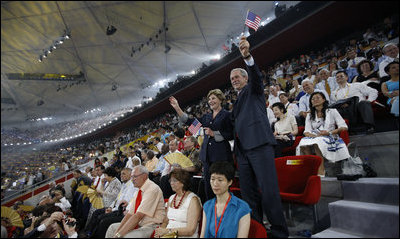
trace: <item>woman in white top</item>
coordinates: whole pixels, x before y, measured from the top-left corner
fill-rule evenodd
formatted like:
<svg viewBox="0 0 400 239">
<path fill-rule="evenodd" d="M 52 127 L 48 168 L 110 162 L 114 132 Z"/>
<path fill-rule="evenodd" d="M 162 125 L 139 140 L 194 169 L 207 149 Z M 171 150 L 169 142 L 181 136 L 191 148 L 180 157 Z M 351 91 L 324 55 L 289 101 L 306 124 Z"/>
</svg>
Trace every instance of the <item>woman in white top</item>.
<svg viewBox="0 0 400 239">
<path fill-rule="evenodd" d="M 158 238 L 164 235 L 169 234 L 176 233 L 176 236 L 188 238 L 199 238 L 198 228 L 202 207 L 199 197 L 191 191 L 189 191 L 191 179 L 190 173 L 182 169 L 174 168 L 170 174 L 170 182 L 172 190 L 177 193 L 169 197 L 167 213 L 161 226 L 155 230 L 154 238 Z"/>
<path fill-rule="evenodd" d="M 283 103 L 277 102 L 272 105 L 273 112 L 277 120 L 274 125 L 274 135 L 278 144 L 275 147 L 275 158 L 282 156 L 282 150 L 283 148 L 292 146 L 294 142 L 295 137 L 298 133 L 298 129 L 295 117 L 292 115 L 287 113 L 287 111 Z"/>
<path fill-rule="evenodd" d="M 306 137 L 302 138 L 296 149 L 296 155 L 308 155 L 315 154 L 328 161 L 332 162 L 336 162 L 350 157 L 347 147 L 343 140 L 339 136 L 340 132 L 347 129 L 346 123 L 336 109 L 328 108 L 328 103 L 324 94 L 320 92 L 313 92 L 310 97 L 310 113 L 307 114 L 304 134 Z M 325 170 L 324 163 L 321 163 L 317 173 L 320 175 L 325 175 Z M 315 153 L 312 152 L 314 149 Z"/>
</svg>

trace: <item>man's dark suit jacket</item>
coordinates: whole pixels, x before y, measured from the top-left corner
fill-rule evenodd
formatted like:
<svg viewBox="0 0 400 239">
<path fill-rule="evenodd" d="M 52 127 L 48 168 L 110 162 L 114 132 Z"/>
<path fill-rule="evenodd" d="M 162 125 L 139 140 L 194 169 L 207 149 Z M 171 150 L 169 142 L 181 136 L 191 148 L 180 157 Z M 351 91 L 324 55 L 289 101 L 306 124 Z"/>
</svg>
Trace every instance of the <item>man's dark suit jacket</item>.
<svg viewBox="0 0 400 239">
<path fill-rule="evenodd" d="M 240 142 L 241 147 L 245 150 L 252 149 L 265 144 L 276 145 L 276 141 L 268 120 L 266 108 L 266 104 L 263 87 L 262 76 L 256 64 L 252 66 L 247 66 L 247 70 L 249 77 L 247 85 L 239 92 L 238 98 L 234 105 L 232 116 L 234 121 L 234 129 Z"/>
</svg>

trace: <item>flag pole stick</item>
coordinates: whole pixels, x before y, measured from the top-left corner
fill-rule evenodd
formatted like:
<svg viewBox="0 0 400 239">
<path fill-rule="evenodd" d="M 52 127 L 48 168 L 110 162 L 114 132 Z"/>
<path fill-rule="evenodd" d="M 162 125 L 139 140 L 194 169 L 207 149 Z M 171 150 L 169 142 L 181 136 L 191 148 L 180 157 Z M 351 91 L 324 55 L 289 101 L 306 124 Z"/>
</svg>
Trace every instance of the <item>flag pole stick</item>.
<svg viewBox="0 0 400 239">
<path fill-rule="evenodd" d="M 245 35 L 246 25 L 246 21 L 248 16 L 249 10 L 248 8 L 245 20 L 244 28 L 243 33 L 243 37 Z"/>
</svg>

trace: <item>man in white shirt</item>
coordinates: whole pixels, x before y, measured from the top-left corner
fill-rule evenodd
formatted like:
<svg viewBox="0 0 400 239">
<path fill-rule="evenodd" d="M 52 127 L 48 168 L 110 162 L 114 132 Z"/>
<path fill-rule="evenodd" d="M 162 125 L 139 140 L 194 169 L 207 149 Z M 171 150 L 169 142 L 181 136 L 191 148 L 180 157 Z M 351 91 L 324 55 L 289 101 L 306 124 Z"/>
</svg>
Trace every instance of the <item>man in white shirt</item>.
<svg viewBox="0 0 400 239">
<path fill-rule="evenodd" d="M 395 43 L 389 43 L 385 45 L 382 50 L 385 56 L 383 61 L 379 64 L 379 74 L 380 78 L 386 77 L 389 75 L 385 72 L 384 68 L 387 67 L 385 66 L 392 62 L 396 59 L 399 60 L 399 50 Z"/>
<path fill-rule="evenodd" d="M 169 174 L 172 170 L 173 169 L 173 165 L 170 165 L 167 161 L 162 172 L 160 182 L 160 188 L 162 189 L 164 198 L 168 198 L 175 192 L 173 192 L 169 182 Z M 177 150 L 178 148 L 178 141 L 175 139 L 169 142 L 169 150 L 168 154 L 174 153 L 178 153 L 182 154 L 181 152 Z"/>
<path fill-rule="evenodd" d="M 132 173 L 132 169 L 128 168 L 124 168 L 121 172 L 121 181 L 122 183 L 120 191 L 117 197 L 110 207 L 96 210 L 92 215 L 91 220 L 85 228 L 85 232 L 87 236 L 100 237 L 104 237 L 106 231 L 109 225 L 116 222 L 120 222 L 124 216 L 121 210 L 119 210 L 120 204 L 122 208 L 127 208 L 128 204 L 132 200 L 134 195 L 139 188 L 135 187 L 131 179 Z"/>
<path fill-rule="evenodd" d="M 338 71 L 336 74 L 336 79 L 338 84 L 338 88 L 331 93 L 331 103 L 336 103 L 341 100 L 349 99 L 353 97 L 358 97 L 358 101 L 349 101 L 342 104 L 338 104 L 335 106 L 343 118 L 349 119 L 351 125 L 357 122 L 363 123 L 365 125 L 367 134 L 373 134 L 375 126 L 371 102 L 377 99 L 378 91 L 364 84 L 360 83 L 348 83 L 348 74 L 344 71 Z M 358 115 L 360 115 L 361 120 L 360 121 Z"/>
<path fill-rule="evenodd" d="M 346 53 L 346 57 L 348 65 L 346 69 L 347 72 L 351 78 L 350 77 L 349 81 L 352 81 L 354 77 L 358 75 L 357 69 L 357 65 L 363 60 L 365 60 L 365 58 L 363 57 L 357 57 L 357 54 L 355 49 L 350 47 L 347 51 Z"/>
<path fill-rule="evenodd" d="M 291 103 L 289 102 L 287 93 L 280 93 L 279 96 L 280 102 L 283 103 L 287 111 L 287 113 L 285 114 L 292 115 L 295 117 L 298 116 L 299 112 L 299 108 L 298 108 L 297 104 Z"/>
<path fill-rule="evenodd" d="M 325 91 L 330 95 L 332 91 L 334 91 L 338 86 L 337 82 L 335 77 L 330 77 L 330 74 L 328 70 L 324 68 L 322 69 L 320 69 L 318 74 L 321 80 L 315 87 L 317 89 L 323 90 Z"/>
<path fill-rule="evenodd" d="M 274 103 L 281 101 L 279 99 L 279 95 L 277 90 L 275 86 L 270 86 L 269 96 L 268 99 L 270 109 L 271 107 Z"/>
<path fill-rule="evenodd" d="M 154 144 L 157 148 L 159 153 L 160 152 L 161 152 L 163 144 L 160 139 L 159 137 L 155 137 L 154 142 Z"/>
<path fill-rule="evenodd" d="M 103 173 L 105 171 L 105 167 L 102 165 L 98 165 L 95 170 L 96 175 L 95 179 L 94 179 L 92 184 L 96 189 L 100 188 L 101 182 L 101 180 L 105 177 Z"/>
<path fill-rule="evenodd" d="M 303 90 L 306 94 L 301 97 L 299 101 L 299 115 L 298 122 L 297 122 L 299 126 L 304 126 L 305 124 L 305 119 L 307 115 L 310 111 L 309 102 L 310 95 L 314 92 L 322 92 L 325 96 L 328 101 L 329 101 L 329 97 L 326 91 L 318 89 L 314 89 L 313 82 L 310 80 L 306 79 L 302 81 L 302 86 Z"/>
</svg>

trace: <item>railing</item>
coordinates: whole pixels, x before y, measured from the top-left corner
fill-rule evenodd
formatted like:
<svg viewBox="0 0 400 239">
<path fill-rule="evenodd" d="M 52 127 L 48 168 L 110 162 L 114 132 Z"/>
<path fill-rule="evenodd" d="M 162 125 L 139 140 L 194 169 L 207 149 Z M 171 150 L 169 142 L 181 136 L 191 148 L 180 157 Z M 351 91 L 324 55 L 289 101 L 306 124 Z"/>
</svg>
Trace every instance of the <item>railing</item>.
<svg viewBox="0 0 400 239">
<path fill-rule="evenodd" d="M 17 190 L 9 195 L 7 195 L 2 199 L 1 200 L 1 205 L 5 205 L 10 206 L 9 204 L 13 204 L 16 200 L 17 199 L 25 200 L 40 193 L 41 192 L 46 190 L 49 188 L 50 182 L 56 182 L 56 184 L 63 182 L 67 180 L 73 176 L 69 176 L 72 175 L 73 170 L 79 169 L 81 170 L 86 167 L 91 162 L 89 161 L 81 165 L 76 166 L 72 168 L 69 171 L 63 172 L 50 178 L 43 180 L 34 184 L 30 186 L 24 187 L 23 189 Z M 48 183 L 48 187 L 43 187 L 47 185 Z M 4 192 L 7 193 L 7 191 Z M 93 161 L 95 160 L 90 160 Z"/>
</svg>

